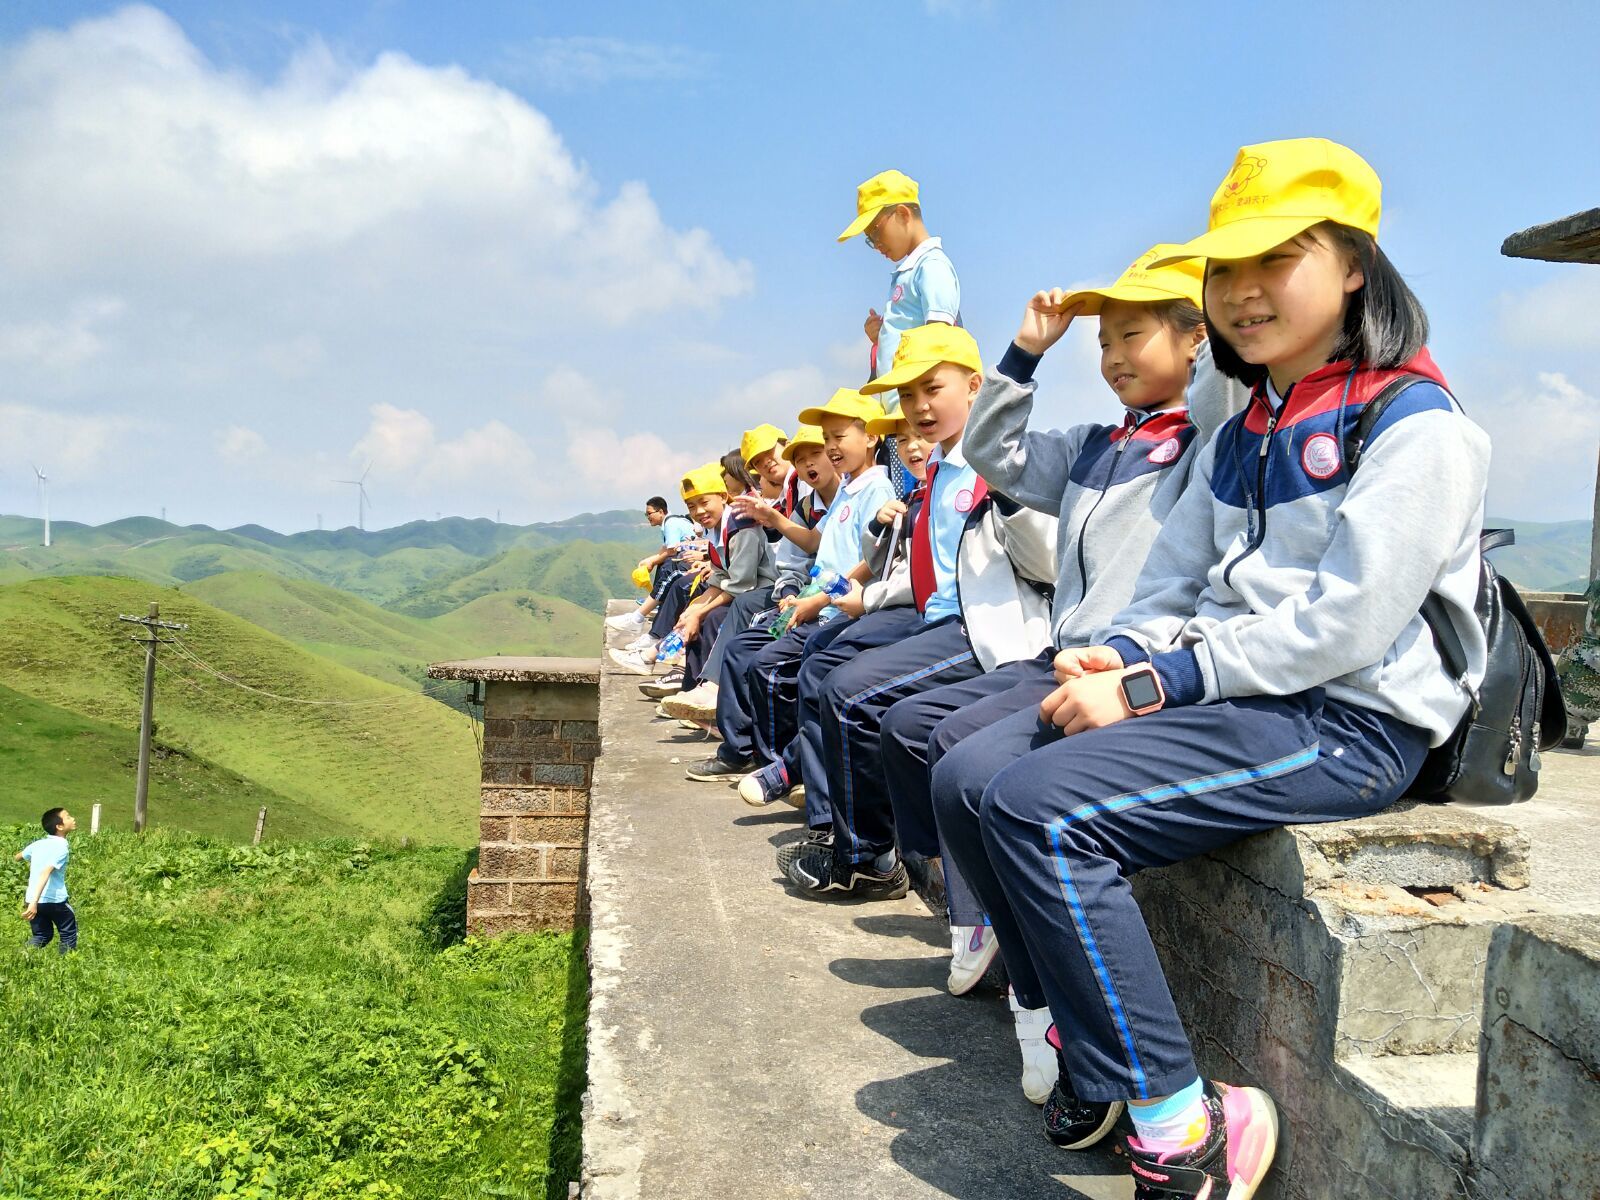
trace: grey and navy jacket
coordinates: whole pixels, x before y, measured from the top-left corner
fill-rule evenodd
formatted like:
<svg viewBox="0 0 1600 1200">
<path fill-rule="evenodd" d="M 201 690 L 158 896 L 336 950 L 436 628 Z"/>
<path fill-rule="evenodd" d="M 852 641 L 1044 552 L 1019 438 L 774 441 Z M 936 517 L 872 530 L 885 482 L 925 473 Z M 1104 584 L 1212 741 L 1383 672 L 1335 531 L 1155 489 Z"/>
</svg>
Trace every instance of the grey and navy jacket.
<svg viewBox="0 0 1600 1200">
<path fill-rule="evenodd" d="M 1024 508 L 992 490 L 986 490 L 966 515 L 957 552 L 955 583 L 962 625 L 974 657 L 986 672 L 1006 663 L 1036 656 L 1050 643 L 1050 582 L 1055 574 L 1055 519 Z M 865 585 L 863 599 L 865 611 L 916 604 L 911 574 L 909 534 L 926 493 L 920 488 L 911 494 L 897 544 L 891 547 L 892 531 L 870 522 L 863 536 L 863 559 L 879 575 L 889 553 L 898 555 L 886 578 Z"/>
<path fill-rule="evenodd" d="M 771 531 L 768 540 L 774 540 L 776 579 L 774 586 L 775 597 L 796 594 L 810 582 L 809 572 L 814 564 L 814 556 L 786 538 Z M 814 529 L 827 512 L 827 507 L 815 491 L 807 487 L 802 494 L 797 495 L 792 506 L 788 508 L 775 504 L 786 516 L 809 529 Z"/>
<path fill-rule="evenodd" d="M 1202 439 L 1185 410 L 1168 410 L 1142 418 L 1132 413 L 1119 425 L 1084 424 L 1061 431 L 1028 429 L 1036 387 L 1033 376 L 1040 359 L 1012 345 L 997 367 L 987 373 L 968 420 L 964 444 L 968 458 L 994 490 L 1038 512 L 1058 517 L 1056 571 L 1049 643 L 1058 648 L 1085 644 L 1129 603 L 1151 545 L 1187 483 Z M 1225 415 L 1244 406 L 1246 392 L 1218 375 L 1204 347 L 1189 389 L 1190 401 L 1207 413 Z"/>
<path fill-rule="evenodd" d="M 1467 653 L 1467 684 L 1474 690 L 1484 675 L 1485 636 L 1473 612 L 1481 575 L 1478 547 L 1490 450 L 1488 438 L 1460 409 L 1426 350 L 1399 370 L 1356 369 L 1348 362 L 1331 363 L 1302 379 L 1275 412 L 1263 384 L 1245 412 L 1227 422 L 1197 460 L 1194 482 L 1168 517 L 1131 604 L 1098 635 L 1131 662 L 1149 659 L 1160 674 L 1169 706 L 1257 695 L 1290 695 L 1321 686 L 1334 701 L 1366 707 L 1427 731 L 1436 746 L 1456 727 L 1469 701 L 1465 689 L 1445 671 L 1419 609 L 1430 592 L 1440 596 Z M 1346 468 L 1346 435 L 1366 403 L 1402 372 L 1425 376 L 1399 393 L 1371 432 L 1354 476 Z"/>
<path fill-rule="evenodd" d="M 708 558 L 712 568 L 705 586 L 718 588 L 734 597 L 758 587 L 772 585 L 776 577 L 773 550 L 763 527 L 748 519 L 738 516 L 730 506 L 725 509 L 721 523 L 708 539 Z"/>
</svg>

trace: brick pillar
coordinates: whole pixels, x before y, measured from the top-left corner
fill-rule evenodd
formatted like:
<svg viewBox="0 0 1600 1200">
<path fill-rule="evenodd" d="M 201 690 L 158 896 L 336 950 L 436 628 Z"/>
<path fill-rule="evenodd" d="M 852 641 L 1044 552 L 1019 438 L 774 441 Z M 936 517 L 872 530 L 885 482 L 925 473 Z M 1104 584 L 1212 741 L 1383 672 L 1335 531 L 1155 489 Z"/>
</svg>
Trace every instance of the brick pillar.
<svg viewBox="0 0 1600 1200">
<path fill-rule="evenodd" d="M 600 753 L 598 725 L 598 663 L 586 660 L 499 657 L 430 666 L 431 677 L 485 680 L 486 686 L 480 803 L 480 863 L 468 889 L 468 931 L 477 937 L 534 929 L 570 929 L 588 919 L 583 883 L 592 765 Z"/>
</svg>

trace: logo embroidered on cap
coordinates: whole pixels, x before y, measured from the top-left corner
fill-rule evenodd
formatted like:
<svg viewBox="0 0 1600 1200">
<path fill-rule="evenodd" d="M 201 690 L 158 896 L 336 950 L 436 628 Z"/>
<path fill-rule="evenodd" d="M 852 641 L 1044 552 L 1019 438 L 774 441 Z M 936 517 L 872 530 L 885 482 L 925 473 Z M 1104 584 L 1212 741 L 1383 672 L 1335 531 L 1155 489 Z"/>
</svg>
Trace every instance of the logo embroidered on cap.
<svg viewBox="0 0 1600 1200">
<path fill-rule="evenodd" d="M 1318 480 L 1328 479 L 1339 471 L 1341 464 L 1341 457 L 1337 440 L 1333 435 L 1325 433 L 1317 433 L 1308 438 L 1302 449 L 1302 464 L 1307 473 Z"/>
<path fill-rule="evenodd" d="M 1156 446 L 1147 456 L 1147 461 L 1158 464 L 1167 464 L 1179 457 L 1182 447 L 1180 439 L 1176 437 L 1171 437 Z"/>
<path fill-rule="evenodd" d="M 1241 155 L 1222 186 L 1230 197 L 1235 196 L 1246 188 L 1250 182 L 1260 175 L 1268 163 L 1265 159 L 1257 156 Z"/>
<path fill-rule="evenodd" d="M 969 489 L 961 489 L 955 498 L 954 505 L 957 512 L 965 514 L 971 511 L 974 506 L 975 500 L 973 491 Z"/>
</svg>

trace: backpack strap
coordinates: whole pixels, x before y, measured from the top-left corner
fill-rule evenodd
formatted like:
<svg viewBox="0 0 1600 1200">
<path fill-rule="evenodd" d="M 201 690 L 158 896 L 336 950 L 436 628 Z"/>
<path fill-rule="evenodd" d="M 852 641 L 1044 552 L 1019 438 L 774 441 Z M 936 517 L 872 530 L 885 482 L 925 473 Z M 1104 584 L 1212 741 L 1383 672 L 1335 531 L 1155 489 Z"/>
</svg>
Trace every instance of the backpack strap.
<svg viewBox="0 0 1600 1200">
<path fill-rule="evenodd" d="M 1344 452 L 1346 473 L 1353 476 L 1375 428 L 1387 409 L 1399 394 L 1414 383 L 1429 381 L 1425 377 L 1414 373 L 1404 373 L 1392 380 L 1364 406 L 1353 426 L 1347 431 Z"/>
</svg>

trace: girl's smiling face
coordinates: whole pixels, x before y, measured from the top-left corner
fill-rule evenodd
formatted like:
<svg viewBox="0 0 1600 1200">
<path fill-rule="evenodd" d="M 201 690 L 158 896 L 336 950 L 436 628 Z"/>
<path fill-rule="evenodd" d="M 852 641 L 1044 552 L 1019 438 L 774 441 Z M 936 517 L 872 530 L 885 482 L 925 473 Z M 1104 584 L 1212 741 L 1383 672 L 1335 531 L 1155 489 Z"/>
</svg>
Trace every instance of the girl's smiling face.
<svg viewBox="0 0 1600 1200">
<path fill-rule="evenodd" d="M 1114 300 L 1105 301 L 1099 319 L 1100 370 L 1104 379 L 1125 406 L 1139 411 L 1173 406 L 1183 401 L 1195 352 L 1204 335 L 1203 327 L 1183 333 L 1159 317 L 1151 304 Z"/>
<path fill-rule="evenodd" d="M 1334 246 L 1315 228 L 1250 259 L 1209 261 L 1205 281 L 1205 309 L 1213 334 L 1223 337 L 1244 362 L 1266 367 L 1279 394 L 1329 361 L 1339 338 L 1350 297 L 1366 283 L 1360 266 Z"/>
<path fill-rule="evenodd" d="M 910 422 L 902 419 L 899 423 L 895 437 L 897 454 L 909 473 L 919 482 L 925 480 L 927 459 L 933 445 L 920 437 Z"/>
<path fill-rule="evenodd" d="M 794 468 L 802 479 L 814 489 L 825 489 L 837 482 L 838 476 L 823 447 L 807 444 L 796 451 L 793 460 Z"/>
</svg>

